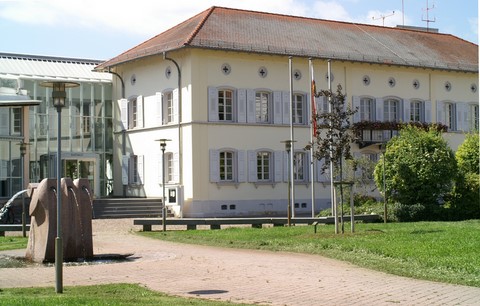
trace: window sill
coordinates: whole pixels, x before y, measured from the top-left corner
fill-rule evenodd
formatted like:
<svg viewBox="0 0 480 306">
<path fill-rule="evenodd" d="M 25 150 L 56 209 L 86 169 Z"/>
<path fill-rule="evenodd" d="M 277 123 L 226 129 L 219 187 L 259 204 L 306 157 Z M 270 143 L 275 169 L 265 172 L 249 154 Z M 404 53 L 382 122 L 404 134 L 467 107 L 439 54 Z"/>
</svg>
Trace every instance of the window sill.
<svg viewBox="0 0 480 306">
<path fill-rule="evenodd" d="M 255 187 L 255 188 L 259 188 L 259 186 L 266 186 L 270 185 L 273 189 L 275 187 L 276 183 L 276 182 L 267 181 L 261 182 L 255 182 L 253 183 Z"/>
<path fill-rule="evenodd" d="M 216 184 L 218 189 L 220 189 L 222 187 L 233 186 L 237 189 L 240 184 L 240 182 L 235 182 L 231 181 L 233 182 L 218 182 L 214 183 Z"/>
</svg>

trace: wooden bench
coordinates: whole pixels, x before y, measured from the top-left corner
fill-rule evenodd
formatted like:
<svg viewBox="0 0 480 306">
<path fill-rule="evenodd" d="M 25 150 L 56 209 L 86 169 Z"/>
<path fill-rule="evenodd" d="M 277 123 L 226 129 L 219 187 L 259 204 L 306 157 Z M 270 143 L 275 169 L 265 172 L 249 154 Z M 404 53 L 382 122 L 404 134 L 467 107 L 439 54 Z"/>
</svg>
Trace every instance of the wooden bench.
<svg viewBox="0 0 480 306">
<path fill-rule="evenodd" d="M 0 224 L 0 236 L 5 236 L 5 232 L 10 231 L 22 231 L 22 224 Z M 30 226 L 28 223 L 26 226 L 26 227 L 27 232 L 30 228 Z"/>
<path fill-rule="evenodd" d="M 210 229 L 221 229 L 221 225 L 249 225 L 255 228 L 261 228 L 265 224 L 276 226 L 284 226 L 288 225 L 288 219 L 284 217 L 278 218 L 166 218 L 166 226 L 171 225 L 179 225 L 186 226 L 188 231 L 197 229 L 197 226 L 204 225 L 209 226 Z M 302 218 L 291 218 L 291 224 L 300 224 L 313 225 L 314 223 L 319 224 L 334 224 L 334 217 Z M 163 220 L 160 218 L 147 218 L 143 219 L 134 219 L 134 225 L 141 225 L 143 231 L 152 231 L 152 226 L 163 226 Z M 378 221 L 381 217 L 378 215 L 359 215 L 354 217 L 356 221 L 373 222 Z M 344 218 L 351 218 L 348 216 L 344 216 Z"/>
</svg>

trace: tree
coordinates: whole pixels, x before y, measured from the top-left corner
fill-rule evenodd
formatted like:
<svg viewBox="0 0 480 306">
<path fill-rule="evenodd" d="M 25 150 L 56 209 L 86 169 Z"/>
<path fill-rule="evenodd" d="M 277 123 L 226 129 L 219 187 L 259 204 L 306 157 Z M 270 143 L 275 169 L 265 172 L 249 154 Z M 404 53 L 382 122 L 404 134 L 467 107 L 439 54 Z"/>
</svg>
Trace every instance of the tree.
<svg viewBox="0 0 480 306">
<path fill-rule="evenodd" d="M 454 220 L 461 220 L 475 218 L 480 218 L 480 196 L 479 192 L 480 188 L 480 156 L 479 149 L 480 137 L 478 133 L 473 133 L 467 135 L 464 141 L 458 148 L 455 156 L 457 161 L 458 169 L 458 175 L 452 193 L 446 206 L 448 213 L 449 219 Z"/>
<path fill-rule="evenodd" d="M 382 156 L 374 171 L 374 177 L 377 188 L 382 192 L 387 192 L 389 202 L 396 203 L 396 217 L 416 213 L 418 219 L 431 219 L 435 210 L 443 200 L 445 195 L 450 191 L 457 171 L 456 163 L 453 151 L 442 137 L 440 132 L 433 129 L 427 131 L 411 126 L 407 126 L 400 131 L 399 136 L 393 138 L 387 143 L 386 152 Z M 383 159 L 385 159 L 385 191 L 383 180 Z"/>
<path fill-rule="evenodd" d="M 479 155 L 480 157 L 479 149 L 480 137 L 478 133 L 467 134 L 464 141 L 458 148 L 455 156 L 458 164 L 459 171 L 466 173 L 480 173 L 480 168 Z"/>
<path fill-rule="evenodd" d="M 342 92 L 342 86 L 339 84 L 335 93 L 331 90 L 322 90 L 317 93 L 314 86 L 313 90 L 315 97 L 319 97 L 323 96 L 327 98 L 331 111 L 318 114 L 314 114 L 312 119 L 320 129 L 316 131 L 314 151 L 314 158 L 321 160 L 326 160 L 321 169 L 323 174 L 330 166 L 331 162 L 334 167 L 334 173 L 338 173 L 338 180 L 340 183 L 340 203 L 343 203 L 343 174 L 342 165 L 343 159 L 351 159 L 350 145 L 356 138 L 351 128 L 350 120 L 356 112 L 345 105 L 345 96 Z M 343 219 L 343 204 L 342 207 L 342 233 L 344 232 Z"/>
</svg>

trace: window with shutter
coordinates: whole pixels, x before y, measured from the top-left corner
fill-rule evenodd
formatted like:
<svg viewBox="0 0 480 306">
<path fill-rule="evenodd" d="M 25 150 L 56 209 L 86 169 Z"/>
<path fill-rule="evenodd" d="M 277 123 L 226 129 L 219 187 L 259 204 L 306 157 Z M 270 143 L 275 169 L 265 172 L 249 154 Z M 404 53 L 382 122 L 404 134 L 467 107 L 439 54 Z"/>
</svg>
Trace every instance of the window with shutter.
<svg viewBox="0 0 480 306">
<path fill-rule="evenodd" d="M 256 171 L 257 181 L 266 182 L 272 181 L 271 180 L 272 175 L 271 173 L 272 167 L 271 163 L 272 159 L 271 153 L 266 151 L 261 151 L 256 153 Z"/>
<path fill-rule="evenodd" d="M 293 165 L 293 172 L 294 180 L 297 181 L 306 181 L 307 177 L 307 156 L 305 152 L 295 152 L 294 156 Z"/>
<path fill-rule="evenodd" d="M 400 104 L 398 100 L 396 99 L 385 99 L 383 103 L 383 117 L 384 121 L 391 122 L 396 122 L 400 120 Z"/>
<path fill-rule="evenodd" d="M 425 105 L 423 101 L 415 100 L 411 100 L 409 104 L 410 104 L 410 111 L 409 120 L 413 122 L 425 122 Z"/>
<path fill-rule="evenodd" d="M 163 124 L 167 124 L 175 122 L 174 121 L 174 114 L 173 97 L 173 93 L 172 91 L 168 91 L 163 93 L 162 104 L 162 108 L 163 118 L 162 120 Z"/>
<path fill-rule="evenodd" d="M 296 124 L 300 125 L 305 124 L 306 120 L 305 121 L 306 113 L 306 95 L 302 94 L 294 94 L 293 96 L 292 117 L 293 123 Z"/>
<path fill-rule="evenodd" d="M 226 89 L 221 89 L 219 90 L 218 91 L 218 117 L 219 121 L 230 122 L 232 122 L 234 118 L 234 112 L 233 114 L 234 106 L 234 93 L 232 90 Z"/>
<path fill-rule="evenodd" d="M 445 123 L 450 131 L 452 131 L 456 130 L 456 117 L 455 104 L 453 103 L 446 103 L 444 104 L 445 114 Z"/>
<path fill-rule="evenodd" d="M 361 98 L 359 102 L 359 109 L 358 113 L 360 117 L 360 121 L 375 121 L 375 109 L 374 100 L 370 98 Z"/>
</svg>

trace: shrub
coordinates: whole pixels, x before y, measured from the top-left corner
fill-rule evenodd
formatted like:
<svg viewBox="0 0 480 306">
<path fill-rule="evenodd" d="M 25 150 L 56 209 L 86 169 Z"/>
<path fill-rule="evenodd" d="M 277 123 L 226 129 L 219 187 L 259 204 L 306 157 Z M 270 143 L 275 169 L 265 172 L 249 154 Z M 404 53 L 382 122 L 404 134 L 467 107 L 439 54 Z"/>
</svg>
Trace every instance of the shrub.
<svg viewBox="0 0 480 306">
<path fill-rule="evenodd" d="M 480 137 L 478 133 L 472 133 L 466 135 L 464 142 L 460 145 L 457 151 L 455 156 L 457 161 L 458 167 L 460 172 L 469 173 L 480 173 L 480 164 L 479 159 L 480 155 L 479 150 Z"/>
<path fill-rule="evenodd" d="M 374 171 L 375 182 L 378 189 L 383 193 L 383 159 L 385 159 L 385 182 L 387 197 L 391 202 L 395 202 L 405 205 L 423 205 L 426 210 L 438 208 L 438 203 L 443 201 L 443 197 L 450 192 L 457 170 L 454 153 L 438 131 L 432 129 L 427 132 L 414 127 L 407 127 L 400 131 L 400 136 L 391 139 L 388 143 L 385 154 L 383 154 Z M 413 210 L 415 215 L 419 214 L 420 207 L 416 206 Z M 398 209 L 403 212 L 403 206 Z M 413 215 L 413 212 L 407 214 Z"/>
<path fill-rule="evenodd" d="M 480 219 L 480 175 L 476 173 L 467 173 L 460 175 L 446 205 L 448 213 L 448 219 L 456 221 L 470 219 Z"/>
</svg>

